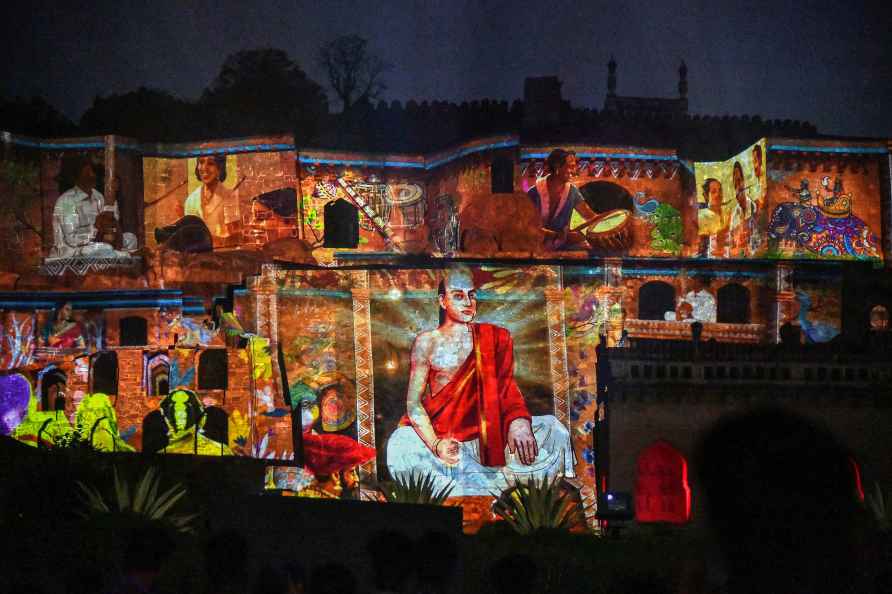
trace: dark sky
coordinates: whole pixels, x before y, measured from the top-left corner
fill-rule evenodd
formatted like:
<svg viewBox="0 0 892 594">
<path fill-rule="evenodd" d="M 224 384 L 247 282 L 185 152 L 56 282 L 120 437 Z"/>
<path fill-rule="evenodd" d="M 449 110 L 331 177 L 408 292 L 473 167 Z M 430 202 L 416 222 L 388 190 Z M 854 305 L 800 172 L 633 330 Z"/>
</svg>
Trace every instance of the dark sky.
<svg viewBox="0 0 892 594">
<path fill-rule="evenodd" d="M 2 20 L 4 49 L 0 63 L 0 91 L 5 95 L 42 95 L 76 121 L 95 95 L 128 91 L 142 85 L 166 89 L 185 98 L 195 98 L 216 75 L 225 57 L 236 50 L 259 47 L 281 47 L 322 85 L 325 77 L 313 60 L 318 45 L 341 34 L 356 33 L 368 38 L 373 49 L 394 67 L 387 75 L 386 99 L 513 99 L 522 96 L 524 76 L 557 74 L 564 83 L 564 96 L 575 105 L 601 108 L 605 91 L 606 63 L 612 53 L 618 62 L 618 95 L 675 96 L 679 61 L 684 58 L 689 66 L 690 110 L 701 114 L 750 114 L 812 121 L 824 133 L 892 137 L 892 2 L 823 1 L 795 3 L 777 0 L 730 3 L 714 0 L 556 1 L 534 0 L 493 1 L 429 0 L 370 2 L 246 2 L 164 2 L 51 2 L 35 0 Z"/>
</svg>

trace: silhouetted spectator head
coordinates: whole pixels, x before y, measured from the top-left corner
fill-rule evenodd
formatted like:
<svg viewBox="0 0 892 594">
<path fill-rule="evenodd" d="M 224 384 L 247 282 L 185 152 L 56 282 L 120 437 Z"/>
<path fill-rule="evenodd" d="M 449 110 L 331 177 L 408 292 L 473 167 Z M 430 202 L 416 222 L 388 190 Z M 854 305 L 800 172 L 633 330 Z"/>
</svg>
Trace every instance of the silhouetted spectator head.
<svg viewBox="0 0 892 594">
<path fill-rule="evenodd" d="M 805 592 L 851 592 L 858 565 L 857 543 L 862 521 L 850 455 L 828 430 L 792 413 L 779 410 L 762 410 L 725 418 L 712 427 L 702 439 L 695 458 L 705 496 L 708 519 L 726 563 L 730 592 L 782 592 L 786 594 Z"/>
<path fill-rule="evenodd" d="M 307 582 L 305 567 L 298 562 L 293 560 L 287 562 L 284 566 L 284 572 L 289 584 L 289 594 L 303 594 L 306 588 L 306 580 Z"/>
<path fill-rule="evenodd" d="M 415 568 L 415 549 L 411 540 L 408 536 L 400 532 L 391 530 L 380 530 L 371 535 L 366 545 L 366 550 L 372 562 L 375 587 L 380 590 L 400 592 L 411 578 Z"/>
<path fill-rule="evenodd" d="M 530 594 L 537 591 L 538 568 L 533 558 L 524 554 L 515 554 L 501 558 L 491 565 L 488 572 L 495 594 Z"/>
<path fill-rule="evenodd" d="M 247 541 L 241 533 L 235 530 L 224 530 L 214 534 L 208 539 L 205 549 L 205 561 L 209 588 L 209 592 L 232 591 L 246 591 L 248 582 L 248 571 L 247 562 L 249 550 Z"/>
<path fill-rule="evenodd" d="M 351 571 L 347 566 L 335 563 L 320 565 L 312 570 L 310 577 L 309 592 L 313 594 L 355 594 L 357 586 L 356 580 Z"/>
<path fill-rule="evenodd" d="M 430 531 L 423 534 L 416 542 L 416 562 L 418 587 L 423 591 L 430 593 L 448 591 L 456 569 L 458 560 L 458 552 L 456 540 L 445 532 L 437 531 Z"/>
<path fill-rule="evenodd" d="M 254 594 L 289 594 L 289 583 L 287 575 L 282 571 L 269 565 L 264 565 L 258 573 L 251 591 Z"/>
</svg>

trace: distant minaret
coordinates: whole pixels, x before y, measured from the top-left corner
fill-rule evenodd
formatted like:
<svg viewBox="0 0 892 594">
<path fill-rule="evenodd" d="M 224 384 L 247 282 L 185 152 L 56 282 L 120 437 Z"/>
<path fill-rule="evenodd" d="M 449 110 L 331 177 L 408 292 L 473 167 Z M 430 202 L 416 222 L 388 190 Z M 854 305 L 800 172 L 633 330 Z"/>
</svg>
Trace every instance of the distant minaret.
<svg viewBox="0 0 892 594">
<path fill-rule="evenodd" d="M 617 65 L 613 56 L 612 55 L 608 64 L 607 94 L 610 98 L 611 97 L 615 96 L 616 86 L 616 71 Z"/>
<path fill-rule="evenodd" d="M 683 59 L 678 70 L 679 76 L 678 89 L 680 98 L 685 99 L 687 95 L 688 90 L 687 75 L 687 68 Z"/>
</svg>

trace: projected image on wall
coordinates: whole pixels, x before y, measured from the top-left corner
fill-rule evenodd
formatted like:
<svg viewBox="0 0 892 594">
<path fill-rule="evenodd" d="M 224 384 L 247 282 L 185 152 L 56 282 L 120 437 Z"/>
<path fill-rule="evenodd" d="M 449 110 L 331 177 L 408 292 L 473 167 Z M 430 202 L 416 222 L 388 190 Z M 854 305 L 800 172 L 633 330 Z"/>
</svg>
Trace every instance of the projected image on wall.
<svg viewBox="0 0 892 594">
<path fill-rule="evenodd" d="M 532 284 L 535 277 L 515 273 L 512 286 L 491 271 L 455 266 L 413 287 L 406 282 L 412 280 L 394 275 L 392 288 L 373 301 L 371 307 L 379 445 L 379 476 L 429 475 L 438 489 L 447 488 L 453 496 L 486 496 L 531 477 L 575 476 L 575 460 L 568 428 L 556 418 L 550 376 L 543 292 Z"/>
<path fill-rule="evenodd" d="M 754 256 L 763 246 L 764 211 L 766 190 L 765 143 L 763 139 L 730 159 L 719 162 L 699 162 L 695 164 L 695 172 L 698 212 L 697 220 L 699 237 L 697 253 L 698 257 L 721 258 L 745 258 Z"/>
<path fill-rule="evenodd" d="M 259 248 L 273 241 L 297 236 L 297 198 L 295 189 L 294 152 L 223 154 L 203 150 L 201 155 L 184 159 L 144 158 L 145 229 L 148 246 L 159 246 L 176 251 L 191 252 L 244 248 Z"/>
<path fill-rule="evenodd" d="M 70 151 L 62 153 L 47 155 L 42 164 L 42 177 L 49 182 L 44 189 L 44 209 L 50 226 L 49 233 L 44 233 L 44 242 L 48 245 L 47 258 L 52 260 L 129 258 L 137 248 L 135 229 L 134 205 L 126 202 L 120 177 L 106 172 L 103 155 L 101 151 Z M 126 222 L 122 219 L 122 212 L 127 213 Z"/>
</svg>

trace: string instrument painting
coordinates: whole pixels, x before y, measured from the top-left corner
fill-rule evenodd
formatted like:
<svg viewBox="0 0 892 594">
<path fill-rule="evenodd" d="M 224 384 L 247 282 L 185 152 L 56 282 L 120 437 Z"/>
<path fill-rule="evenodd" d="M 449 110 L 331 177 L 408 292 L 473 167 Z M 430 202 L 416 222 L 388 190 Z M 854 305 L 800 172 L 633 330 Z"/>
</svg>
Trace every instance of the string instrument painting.
<svg viewBox="0 0 892 594">
<path fill-rule="evenodd" d="M 103 211 L 97 215 L 94 225 L 97 231 L 95 241 L 111 245 L 116 250 L 123 250 L 123 234 L 118 221 L 115 217 L 114 213 L 110 211 Z"/>
</svg>

